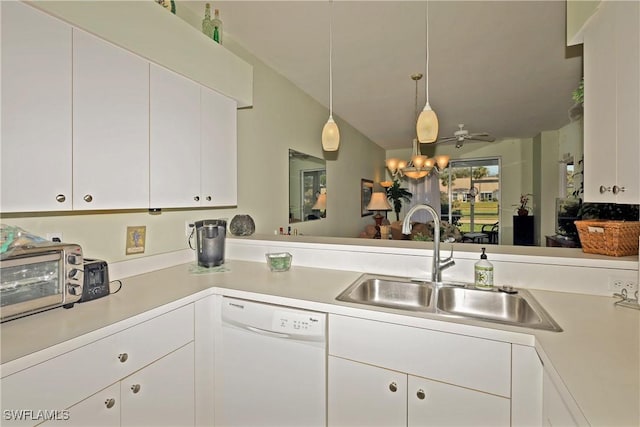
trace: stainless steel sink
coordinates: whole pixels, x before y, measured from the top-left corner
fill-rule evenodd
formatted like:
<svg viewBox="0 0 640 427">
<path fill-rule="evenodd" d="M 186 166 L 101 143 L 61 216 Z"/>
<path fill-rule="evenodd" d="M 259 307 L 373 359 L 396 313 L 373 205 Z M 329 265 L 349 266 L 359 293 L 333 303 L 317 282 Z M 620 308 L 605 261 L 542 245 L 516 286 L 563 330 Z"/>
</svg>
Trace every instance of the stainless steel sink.
<svg viewBox="0 0 640 427">
<path fill-rule="evenodd" d="M 490 291 L 464 287 L 442 287 L 438 289 L 436 306 L 438 311 L 443 313 L 462 317 L 466 317 L 507 324 L 532 328 L 558 331 L 562 330 L 538 303 L 528 291 L 520 289 L 514 290 L 514 294 L 503 292 L 498 288 Z"/>
<path fill-rule="evenodd" d="M 435 284 L 431 282 L 418 282 L 405 278 L 365 274 L 343 291 L 336 299 L 340 301 L 412 311 L 430 313 L 437 316 L 476 319 L 491 322 L 559 332 L 563 331 L 528 291 L 521 289 L 503 289 L 481 290 L 467 284 Z"/>
<path fill-rule="evenodd" d="M 364 275 L 350 286 L 336 298 L 341 301 L 409 310 L 416 311 L 424 311 L 433 306 L 433 301 L 434 287 L 432 283 L 413 282 L 407 279 L 379 276 L 374 276 Z"/>
</svg>

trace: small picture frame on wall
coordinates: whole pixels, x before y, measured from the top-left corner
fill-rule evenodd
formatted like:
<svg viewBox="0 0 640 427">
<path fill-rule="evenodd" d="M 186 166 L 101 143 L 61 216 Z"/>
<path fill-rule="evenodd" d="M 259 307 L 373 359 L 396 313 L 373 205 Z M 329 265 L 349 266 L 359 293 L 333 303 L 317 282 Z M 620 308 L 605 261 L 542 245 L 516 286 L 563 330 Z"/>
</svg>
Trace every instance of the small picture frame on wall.
<svg viewBox="0 0 640 427">
<path fill-rule="evenodd" d="M 371 199 L 373 191 L 373 181 L 366 179 L 361 179 L 361 217 L 373 215 L 373 212 L 366 209 Z"/>
</svg>

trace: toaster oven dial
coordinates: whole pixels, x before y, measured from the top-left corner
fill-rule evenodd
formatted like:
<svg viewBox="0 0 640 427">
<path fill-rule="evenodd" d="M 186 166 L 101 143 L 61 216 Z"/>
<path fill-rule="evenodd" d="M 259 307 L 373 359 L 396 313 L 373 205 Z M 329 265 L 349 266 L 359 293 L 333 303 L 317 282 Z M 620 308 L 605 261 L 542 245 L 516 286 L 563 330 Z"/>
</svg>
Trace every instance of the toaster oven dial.
<svg viewBox="0 0 640 427">
<path fill-rule="evenodd" d="M 67 256 L 67 260 L 68 264 L 75 265 L 82 263 L 82 257 L 79 256 L 74 254 L 71 254 Z"/>
<path fill-rule="evenodd" d="M 68 292 L 72 295 L 79 295 L 82 293 L 81 286 L 78 284 L 68 283 L 67 286 Z"/>
<path fill-rule="evenodd" d="M 69 279 L 78 279 L 78 276 L 79 270 L 74 268 L 69 271 L 68 276 Z"/>
</svg>

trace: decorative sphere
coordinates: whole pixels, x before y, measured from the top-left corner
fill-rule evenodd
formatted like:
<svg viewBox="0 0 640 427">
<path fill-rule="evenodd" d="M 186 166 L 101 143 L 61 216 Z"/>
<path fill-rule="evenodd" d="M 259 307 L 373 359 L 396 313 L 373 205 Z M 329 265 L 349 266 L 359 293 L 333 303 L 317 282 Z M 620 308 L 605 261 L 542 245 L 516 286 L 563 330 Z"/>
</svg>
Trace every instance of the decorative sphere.
<svg viewBox="0 0 640 427">
<path fill-rule="evenodd" d="M 235 236 L 248 236 L 252 235 L 255 231 L 255 225 L 254 221 L 251 216 L 245 214 L 241 214 L 233 217 L 230 223 L 229 228 L 231 234 Z"/>
</svg>

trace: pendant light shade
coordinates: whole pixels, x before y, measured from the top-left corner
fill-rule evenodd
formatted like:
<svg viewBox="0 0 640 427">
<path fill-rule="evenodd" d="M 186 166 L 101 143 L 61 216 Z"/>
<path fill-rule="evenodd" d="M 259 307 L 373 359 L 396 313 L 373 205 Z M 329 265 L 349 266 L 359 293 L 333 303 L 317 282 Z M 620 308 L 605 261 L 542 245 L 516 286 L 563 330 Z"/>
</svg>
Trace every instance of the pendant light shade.
<svg viewBox="0 0 640 427">
<path fill-rule="evenodd" d="M 427 0 L 425 11 L 425 40 L 426 48 L 425 71 L 425 94 L 426 100 L 425 105 L 417 120 L 416 127 L 416 134 L 420 143 L 434 143 L 437 139 L 439 127 L 437 115 L 432 109 L 429 103 L 429 50 L 428 27 L 428 9 L 429 1 Z"/>
<path fill-rule="evenodd" d="M 416 130 L 419 142 L 424 143 L 434 143 L 437 139 L 439 127 L 438 119 L 436 114 L 427 103 L 419 116 L 416 127 Z"/>
<path fill-rule="evenodd" d="M 323 150 L 328 151 L 334 151 L 338 150 L 340 139 L 340 135 L 338 127 L 331 115 L 328 120 L 325 124 L 323 128 L 322 135 L 322 142 Z"/>
<path fill-rule="evenodd" d="M 333 1 L 330 0 L 330 18 L 329 39 L 330 43 L 329 50 L 329 77 L 330 99 L 330 113 L 329 118 L 323 128 L 322 135 L 322 142 L 323 150 L 328 151 L 337 151 L 339 147 L 340 137 L 339 130 L 332 116 L 333 98 L 332 85 L 332 13 Z"/>
</svg>

